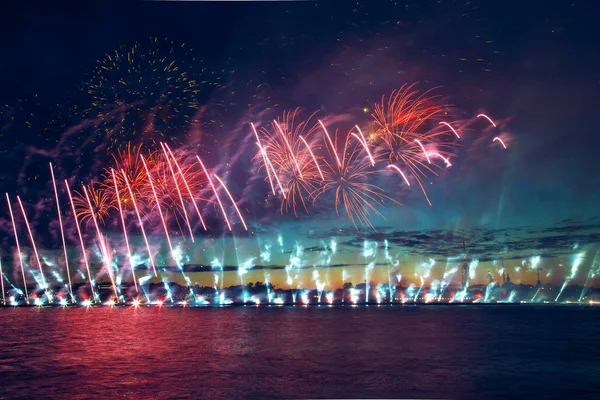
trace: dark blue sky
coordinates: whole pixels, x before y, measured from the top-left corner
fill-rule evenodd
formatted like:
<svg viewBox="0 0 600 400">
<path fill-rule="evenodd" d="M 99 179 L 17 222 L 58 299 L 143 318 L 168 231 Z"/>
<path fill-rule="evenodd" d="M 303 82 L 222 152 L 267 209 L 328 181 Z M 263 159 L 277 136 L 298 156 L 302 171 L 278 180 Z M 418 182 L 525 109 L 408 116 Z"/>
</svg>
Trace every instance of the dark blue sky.
<svg viewBox="0 0 600 400">
<path fill-rule="evenodd" d="M 382 232 L 431 230 L 498 229 L 535 226 L 530 235 L 545 236 L 539 229 L 585 225 L 584 234 L 576 239 L 556 238 L 559 253 L 579 242 L 595 247 L 600 198 L 597 153 L 600 142 L 595 117 L 600 98 L 600 68 L 597 41 L 600 29 L 594 19 L 599 7 L 590 1 L 422 1 L 405 2 L 377 1 L 235 2 L 59 2 L 2 4 L 0 102 L 4 105 L 0 139 L 3 160 L 0 169 L 2 191 L 23 195 L 28 202 L 37 203 L 47 193 L 48 157 L 32 154 L 41 150 L 59 157 L 55 160 L 63 177 L 94 175 L 95 170 L 74 168 L 55 145 L 68 127 L 78 122 L 67 116 L 54 125 L 50 123 L 61 108 L 66 112 L 85 97 L 80 88 L 99 58 L 113 49 L 152 37 L 166 37 L 177 43 L 185 42 L 209 69 L 216 71 L 227 90 L 207 94 L 206 103 L 224 104 L 216 114 L 221 128 L 214 127 L 209 145 L 228 143 L 227 149 L 214 152 L 215 163 L 240 153 L 238 138 L 249 134 L 244 127 L 250 120 L 260 122 L 262 108 L 273 107 L 276 114 L 296 107 L 329 115 L 354 114 L 363 119 L 361 110 L 402 84 L 417 82 L 423 90 L 435 87 L 457 107 L 460 119 L 468 120 L 483 111 L 494 117 L 510 143 L 506 153 L 490 145 L 488 128 L 482 121 L 470 124 L 454 165 L 427 187 L 434 207 L 429 207 L 418 190 L 405 194 L 402 207 L 389 207 L 384 213 L 388 220 L 373 220 Z M 556 243 L 550 240 L 541 249 L 532 243 L 531 249 L 487 249 L 521 254 L 546 252 Z M 304 220 L 298 225 L 313 228 L 322 220 Z M 33 115 L 38 124 L 29 130 L 23 122 Z"/>
</svg>

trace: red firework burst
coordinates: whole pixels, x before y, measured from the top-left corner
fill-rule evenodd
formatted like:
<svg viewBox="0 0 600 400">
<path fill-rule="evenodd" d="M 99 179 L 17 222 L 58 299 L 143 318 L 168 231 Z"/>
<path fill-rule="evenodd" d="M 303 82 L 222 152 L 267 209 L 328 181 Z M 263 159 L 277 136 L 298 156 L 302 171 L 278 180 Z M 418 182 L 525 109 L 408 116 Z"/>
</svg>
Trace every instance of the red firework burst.
<svg viewBox="0 0 600 400">
<path fill-rule="evenodd" d="M 387 154 L 390 163 L 400 164 L 399 168 L 413 177 L 421 188 L 428 202 L 430 203 L 422 183 L 429 174 L 438 175 L 438 170 L 449 165 L 452 154 L 451 150 L 457 146 L 455 140 L 455 131 L 448 124 L 440 124 L 440 120 L 448 115 L 450 105 L 439 103 L 439 96 L 431 96 L 429 91 L 422 93 L 415 89 L 415 84 L 403 86 L 399 89 L 392 92 L 389 97 L 383 96 L 380 104 L 375 104 L 372 116 L 374 120 L 374 129 L 369 138 L 374 144 L 379 144 L 382 153 Z"/>
</svg>

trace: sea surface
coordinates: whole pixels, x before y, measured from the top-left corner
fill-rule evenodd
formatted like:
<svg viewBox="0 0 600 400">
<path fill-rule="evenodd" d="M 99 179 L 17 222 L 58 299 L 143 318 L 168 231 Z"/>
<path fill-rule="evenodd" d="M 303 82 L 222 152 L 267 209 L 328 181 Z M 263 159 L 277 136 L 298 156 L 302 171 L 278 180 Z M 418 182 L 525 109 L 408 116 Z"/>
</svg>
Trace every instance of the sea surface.
<svg viewBox="0 0 600 400">
<path fill-rule="evenodd" d="M 36 308 L 0 308 L 0 398 L 129 399 L 342 398 L 522 399 L 600 399 L 600 307 L 572 306 L 465 306 L 264 307 L 206 308 Z"/>
</svg>

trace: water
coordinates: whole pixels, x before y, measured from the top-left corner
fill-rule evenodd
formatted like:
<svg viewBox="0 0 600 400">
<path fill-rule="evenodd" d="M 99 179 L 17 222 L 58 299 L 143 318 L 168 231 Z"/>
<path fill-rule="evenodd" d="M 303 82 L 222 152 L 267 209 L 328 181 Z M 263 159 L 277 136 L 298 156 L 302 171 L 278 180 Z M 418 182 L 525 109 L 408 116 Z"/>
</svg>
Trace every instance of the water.
<svg viewBox="0 0 600 400">
<path fill-rule="evenodd" d="M 86 398 L 311 398 L 570 398 L 600 398 L 600 350 L 597 345 L 600 332 L 600 307 L 534 306 L 469 306 L 351 307 L 170 308 L 24 309 L 0 309 L 0 398 L 60 397 L 73 399 Z"/>
</svg>

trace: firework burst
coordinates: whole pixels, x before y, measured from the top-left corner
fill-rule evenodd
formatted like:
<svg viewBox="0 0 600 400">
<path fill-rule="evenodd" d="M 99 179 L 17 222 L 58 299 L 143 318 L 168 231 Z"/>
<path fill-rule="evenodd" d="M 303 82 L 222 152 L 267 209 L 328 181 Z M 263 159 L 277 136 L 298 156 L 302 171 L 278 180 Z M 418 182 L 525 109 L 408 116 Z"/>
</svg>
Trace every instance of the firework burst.
<svg viewBox="0 0 600 400">
<path fill-rule="evenodd" d="M 140 156 L 142 155 L 142 145 L 135 146 L 130 143 L 123 149 L 117 149 L 117 154 L 113 156 L 113 160 L 112 165 L 107 166 L 104 170 L 101 186 L 109 196 L 114 208 L 117 209 L 117 203 L 118 197 L 121 201 L 121 206 L 125 210 L 132 210 L 134 206 L 131 196 L 132 192 L 140 210 L 148 210 L 152 204 L 152 199 L 148 199 L 149 185 L 145 170 Z M 156 152 L 148 151 L 145 157 L 152 165 L 159 160 L 159 156 Z M 115 178 L 117 182 L 118 196 L 115 196 L 115 186 L 112 171 L 113 169 L 117 171 L 123 171 L 123 173 L 117 174 Z M 131 193 L 128 189 L 125 180 L 125 176 L 131 188 Z"/>
<path fill-rule="evenodd" d="M 109 218 L 112 210 L 115 209 L 115 203 L 113 202 L 111 193 L 101 187 L 96 187 L 94 181 L 87 186 L 83 186 L 82 191 L 74 191 L 73 201 L 77 217 L 80 223 L 88 223 L 95 218 L 101 224 L 105 224 L 105 219 Z M 86 196 L 85 192 L 86 190 L 89 196 L 89 202 Z"/>
<path fill-rule="evenodd" d="M 431 206 L 422 182 L 431 174 L 437 176 L 439 169 L 450 165 L 451 152 L 456 146 L 456 142 L 450 139 L 459 136 L 452 126 L 446 123 L 441 123 L 440 119 L 447 116 L 450 105 L 439 104 L 439 96 L 432 96 L 430 91 L 422 93 L 415 89 L 415 84 L 403 86 L 399 89 L 392 92 L 389 97 L 383 96 L 380 104 L 375 104 L 372 116 L 374 120 L 374 128 L 370 138 L 373 143 L 379 145 L 383 153 L 387 154 L 390 163 L 400 165 L 400 169 L 409 174 L 417 182 L 428 202 Z M 444 163 L 435 163 L 439 159 Z"/>
<path fill-rule="evenodd" d="M 207 182 L 206 177 L 198 166 L 194 161 L 193 157 L 189 156 L 184 152 L 174 154 L 174 158 L 178 164 L 175 166 L 168 161 L 170 156 L 166 150 L 161 153 L 154 153 L 158 156 L 151 160 L 146 158 L 146 162 L 148 166 L 157 195 L 160 201 L 160 206 L 165 212 L 165 216 L 173 216 L 178 225 L 181 227 L 181 223 L 187 220 L 187 207 L 192 205 L 194 201 L 207 201 L 202 194 L 205 190 Z M 148 196 L 148 203 L 151 207 L 148 212 L 155 211 L 156 204 Z M 190 193 L 195 196 L 191 198 Z"/>
<path fill-rule="evenodd" d="M 84 84 L 84 88 L 91 98 L 91 106 L 84 112 L 88 118 L 100 116 L 105 122 L 96 128 L 108 139 L 108 151 L 119 148 L 130 139 L 134 139 L 139 143 L 148 144 L 167 139 L 179 144 L 184 136 L 177 128 L 190 122 L 197 110 L 201 107 L 202 93 L 210 84 L 205 81 L 201 82 L 193 77 L 194 72 L 201 69 L 200 73 L 205 75 L 205 70 L 195 66 L 186 60 L 196 61 L 188 53 L 184 44 L 177 45 L 170 41 L 153 38 L 147 46 L 137 43 L 130 47 L 123 46 L 99 60 L 93 70 L 90 79 Z"/>
<path fill-rule="evenodd" d="M 271 168 L 283 191 L 283 198 L 280 208 L 281 214 L 292 211 L 296 217 L 300 206 L 308 214 L 308 199 L 324 178 L 319 165 L 322 161 L 310 148 L 310 138 L 316 131 L 317 126 L 311 123 L 314 113 L 305 121 L 297 122 L 298 109 L 292 112 L 285 112 L 280 119 L 272 121 L 270 126 L 264 127 L 261 131 L 265 154 L 257 154 L 255 158 L 268 173 Z"/>
<path fill-rule="evenodd" d="M 352 135 L 348 134 L 343 140 L 344 144 L 341 156 L 334 154 L 328 159 L 324 159 L 324 171 L 325 180 L 323 184 L 312 193 L 315 201 L 327 192 L 333 193 L 336 212 L 339 216 L 342 207 L 348 217 L 356 227 L 360 225 L 373 227 L 370 218 L 373 213 L 383 217 L 379 209 L 383 207 L 386 200 L 396 201 L 386 195 L 381 187 L 368 182 L 369 177 L 380 172 L 372 166 L 372 158 L 364 150 L 363 144 L 359 141 L 351 141 Z M 337 152 L 337 134 L 335 140 L 331 140 L 331 145 L 327 148 L 331 154 Z"/>
</svg>

